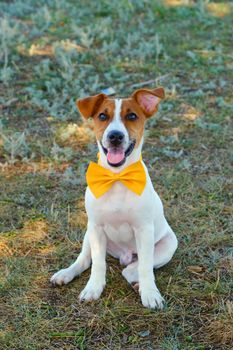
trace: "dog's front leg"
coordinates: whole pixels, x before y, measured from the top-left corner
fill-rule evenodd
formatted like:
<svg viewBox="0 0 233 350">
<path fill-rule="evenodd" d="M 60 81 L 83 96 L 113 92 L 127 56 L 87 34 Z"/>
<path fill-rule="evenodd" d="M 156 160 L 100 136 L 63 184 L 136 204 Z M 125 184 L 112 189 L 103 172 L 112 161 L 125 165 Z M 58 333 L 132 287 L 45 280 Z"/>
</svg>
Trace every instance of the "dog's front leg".
<svg viewBox="0 0 233 350">
<path fill-rule="evenodd" d="M 99 298 L 103 290 L 106 283 L 106 236 L 102 228 L 96 225 L 88 224 L 88 236 L 91 250 L 92 266 L 91 271 L 91 275 L 88 282 L 86 286 L 79 295 L 79 299 L 82 301 L 88 301 L 95 300 Z"/>
<path fill-rule="evenodd" d="M 139 291 L 141 296 L 142 305 L 149 308 L 163 308 L 163 299 L 155 283 L 153 268 L 154 262 L 154 227 L 153 223 L 151 224 L 145 224 L 145 226 L 135 229 L 135 235 L 137 248 L 138 258 L 139 287 Z"/>
</svg>

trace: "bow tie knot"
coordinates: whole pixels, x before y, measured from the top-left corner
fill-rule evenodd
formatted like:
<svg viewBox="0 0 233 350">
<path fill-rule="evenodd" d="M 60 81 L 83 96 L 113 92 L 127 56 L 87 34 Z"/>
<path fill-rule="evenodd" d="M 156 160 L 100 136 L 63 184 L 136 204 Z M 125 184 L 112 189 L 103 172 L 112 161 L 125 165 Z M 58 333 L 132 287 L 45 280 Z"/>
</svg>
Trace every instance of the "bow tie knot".
<svg viewBox="0 0 233 350">
<path fill-rule="evenodd" d="M 86 177 L 87 183 L 91 191 L 96 198 L 100 197 L 104 194 L 113 186 L 115 182 L 119 181 L 126 187 L 137 195 L 141 195 L 145 187 L 146 183 L 146 175 L 144 167 L 140 159 L 126 168 L 119 173 L 114 173 L 98 164 L 93 162 L 91 162 L 86 173 Z"/>
</svg>

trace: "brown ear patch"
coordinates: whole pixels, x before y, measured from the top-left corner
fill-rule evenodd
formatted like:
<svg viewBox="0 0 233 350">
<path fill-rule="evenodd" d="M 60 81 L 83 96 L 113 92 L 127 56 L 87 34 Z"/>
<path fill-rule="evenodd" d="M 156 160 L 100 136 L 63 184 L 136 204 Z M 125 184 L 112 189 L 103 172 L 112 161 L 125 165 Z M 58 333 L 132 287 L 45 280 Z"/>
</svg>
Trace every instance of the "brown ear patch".
<svg viewBox="0 0 233 350">
<path fill-rule="evenodd" d="M 82 99 L 78 99 L 76 102 L 76 104 L 80 112 L 84 118 L 86 118 L 93 117 L 96 112 L 104 101 L 107 99 L 107 95 L 106 95 L 102 93 L 100 94 L 88 97 Z"/>
<path fill-rule="evenodd" d="M 163 88 L 157 88 L 152 90 L 148 89 L 140 89 L 134 92 L 132 96 L 136 101 L 142 109 L 146 116 L 146 117 L 150 117 L 151 116 L 157 111 L 159 102 L 165 97 L 165 93 Z"/>
</svg>

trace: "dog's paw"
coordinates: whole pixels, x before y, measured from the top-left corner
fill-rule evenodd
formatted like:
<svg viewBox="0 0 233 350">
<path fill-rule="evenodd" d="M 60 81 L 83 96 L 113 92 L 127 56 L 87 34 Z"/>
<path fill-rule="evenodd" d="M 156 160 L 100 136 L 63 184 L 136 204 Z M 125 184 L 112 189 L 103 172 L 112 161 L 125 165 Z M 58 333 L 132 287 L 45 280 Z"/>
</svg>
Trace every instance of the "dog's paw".
<svg viewBox="0 0 233 350">
<path fill-rule="evenodd" d="M 161 309 L 163 308 L 164 300 L 157 288 L 152 288 L 154 289 L 145 290 L 140 292 L 141 296 L 141 300 L 143 305 L 144 306 L 151 309 L 155 309 L 156 308 Z"/>
<path fill-rule="evenodd" d="M 100 296 L 104 288 L 105 284 L 90 283 L 88 282 L 86 286 L 81 292 L 79 296 L 79 300 L 82 301 L 88 301 L 97 300 Z"/>
<path fill-rule="evenodd" d="M 73 270 L 69 268 L 65 268 L 67 269 L 62 269 L 60 270 L 51 277 L 50 282 L 54 285 L 59 285 L 59 286 L 67 284 L 71 281 L 72 281 L 75 276 Z"/>
</svg>

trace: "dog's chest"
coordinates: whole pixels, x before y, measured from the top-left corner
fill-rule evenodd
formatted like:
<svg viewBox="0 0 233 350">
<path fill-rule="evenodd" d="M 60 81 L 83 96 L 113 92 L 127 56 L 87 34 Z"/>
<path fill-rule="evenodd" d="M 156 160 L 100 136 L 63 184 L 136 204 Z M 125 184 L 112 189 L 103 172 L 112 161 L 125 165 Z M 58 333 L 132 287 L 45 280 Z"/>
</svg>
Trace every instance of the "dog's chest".
<svg viewBox="0 0 233 350">
<path fill-rule="evenodd" d="M 116 243 L 125 243 L 129 242 L 133 239 L 134 235 L 133 234 L 133 230 L 131 226 L 126 222 L 124 223 L 119 224 L 121 225 L 106 224 L 102 227 L 104 227 L 104 230 L 108 238 L 112 241 Z"/>
<path fill-rule="evenodd" d="M 107 194 L 102 198 L 98 201 L 98 205 L 96 205 L 94 209 L 96 218 L 102 222 L 102 224 L 106 224 L 105 223 L 119 226 L 120 224 L 131 221 L 133 212 L 135 208 L 134 203 L 134 199 L 135 195 L 133 193 L 126 189 L 124 185 L 119 182 L 114 185 Z"/>
<path fill-rule="evenodd" d="M 92 205 L 91 215 L 94 215 L 94 221 L 103 227 L 105 232 L 109 239 L 115 242 L 125 242 L 130 241 L 133 237 L 133 230 L 132 225 L 134 221 L 135 214 L 134 197 L 121 183 L 116 183 L 113 187 L 107 194 L 107 195 L 100 199 Z"/>
<path fill-rule="evenodd" d="M 115 242 L 123 242 L 125 243 L 129 241 L 133 238 L 133 229 L 131 224 L 132 218 L 133 209 L 131 204 L 121 196 L 116 196 L 116 198 L 108 201 L 106 206 L 103 208 L 102 215 L 102 221 L 105 232 L 109 239 Z"/>
</svg>

